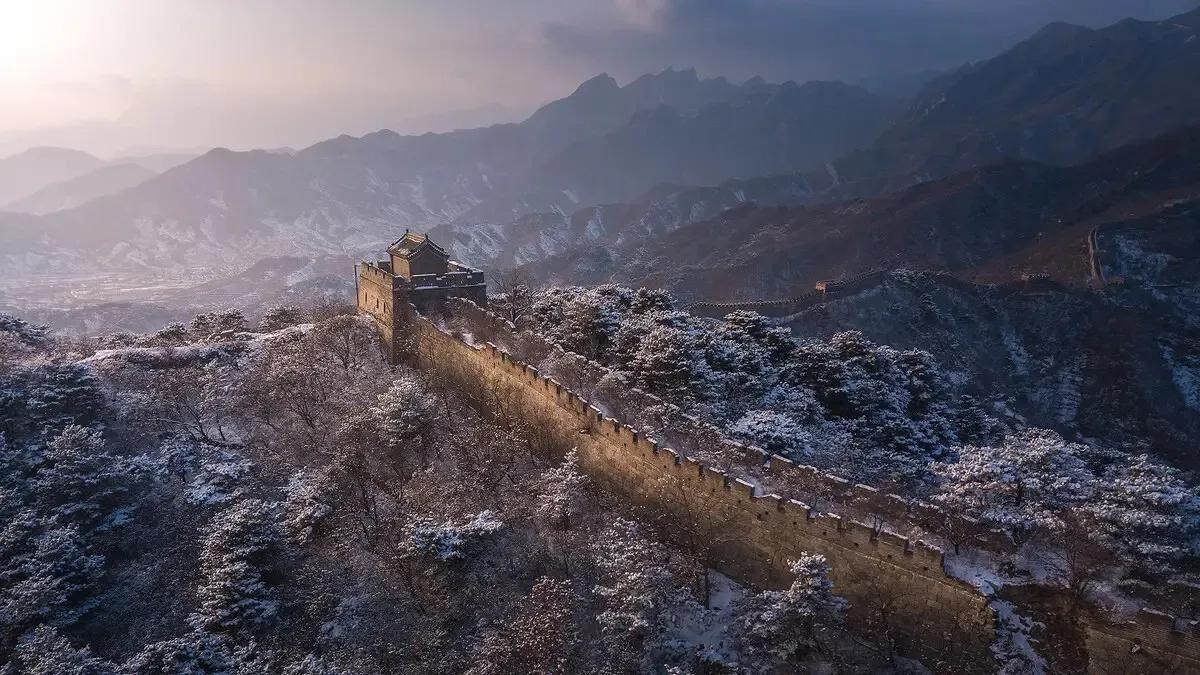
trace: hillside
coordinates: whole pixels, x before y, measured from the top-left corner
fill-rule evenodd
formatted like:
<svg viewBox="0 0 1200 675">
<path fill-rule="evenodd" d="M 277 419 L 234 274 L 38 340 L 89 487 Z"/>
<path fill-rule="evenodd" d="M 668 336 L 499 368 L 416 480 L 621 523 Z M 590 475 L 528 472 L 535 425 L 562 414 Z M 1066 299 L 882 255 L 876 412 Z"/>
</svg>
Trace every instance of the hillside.
<svg viewBox="0 0 1200 675">
<path fill-rule="evenodd" d="M 18 154 L 0 159 L 0 205 L 25 197 L 49 185 L 80 176 L 104 165 L 104 161 L 87 153 L 63 148 L 37 147 Z"/>
<path fill-rule="evenodd" d="M 421 228 L 448 222 L 505 222 L 526 213 L 568 211 L 599 202 L 630 199 L 657 183 L 757 174 L 820 164 L 873 136 L 886 122 L 891 104 L 847 85 L 768 85 L 757 79 L 738 86 L 721 79 L 700 79 L 694 71 L 667 71 L 620 86 L 603 75 L 584 83 L 572 95 L 543 107 L 521 123 L 447 133 L 405 137 L 385 130 L 359 138 L 342 136 L 293 153 L 213 151 L 130 189 L 48 217 L 38 240 L 23 242 L 21 256 L 0 256 L 0 274 L 25 275 L 49 259 L 69 269 L 86 253 L 98 269 L 144 276 L 177 274 L 200 268 L 246 267 L 265 256 L 358 255 L 380 247 L 402 226 Z M 746 145 L 746 152 L 696 155 L 695 147 L 724 136 Z M 794 134 L 796 143 L 780 147 L 778 133 Z M 599 138 L 607 151 L 598 153 L 588 139 Z M 658 118 L 669 120 L 663 127 L 645 124 Z M 615 144 L 606 134 L 627 140 Z M 650 135 L 654 143 L 635 142 Z"/>
<path fill-rule="evenodd" d="M 815 281 L 854 275 L 871 269 L 904 267 L 944 270 L 985 280 L 1006 280 L 1025 274 L 1048 274 L 1063 283 L 1079 286 L 1089 283 L 1091 273 L 1086 240 L 1092 228 L 1147 217 L 1200 197 L 1200 171 L 1193 159 L 1200 150 L 1200 126 L 1191 128 L 1114 151 L 1078 167 L 1060 168 L 1026 162 L 1012 162 L 968 171 L 877 198 L 817 205 L 765 207 L 746 204 L 704 221 L 687 224 L 662 236 L 626 247 L 591 246 L 577 248 L 530 267 L 544 278 L 575 283 L 596 283 L 607 278 L 669 288 L 686 297 L 716 300 L 779 298 L 811 289 Z"/>
<path fill-rule="evenodd" d="M 1050 286 L 1029 293 L 1010 286 L 973 286 L 930 273 L 895 272 L 877 286 L 779 319 L 799 339 L 828 339 L 839 331 L 860 330 L 868 339 L 903 349 L 927 349 L 971 394 L 1025 420 L 1029 424 L 1054 429 L 1068 437 L 1078 437 L 1136 452 L 1146 444 L 1182 468 L 1194 471 L 1200 464 L 1192 439 L 1200 435 L 1200 402 L 1194 382 L 1200 382 L 1200 329 L 1193 316 L 1181 316 L 1174 301 L 1131 287 L 1104 295 Z"/>
<path fill-rule="evenodd" d="M 507 223 L 455 223 L 436 226 L 430 230 L 430 236 L 447 247 L 457 259 L 482 267 L 501 269 L 534 262 L 560 254 L 568 255 L 582 246 L 605 250 L 624 248 L 666 234 L 683 225 L 708 219 L 749 200 L 759 204 L 793 204 L 807 200 L 812 193 L 803 177 L 797 173 L 760 178 L 727 180 L 711 187 L 685 187 L 674 185 L 659 185 L 629 202 L 586 207 L 569 213 L 558 211 L 529 214 Z"/>
<path fill-rule="evenodd" d="M 1200 71 L 1200 13 L 1200 9 L 1161 21 L 1126 20 L 1097 30 L 1066 24 L 1051 24 L 1027 40 L 989 60 L 969 65 L 935 79 L 916 98 L 905 116 L 868 148 L 836 163 L 845 191 L 868 194 L 1007 159 L 1020 159 L 1057 165 L 1076 164 L 1118 147 L 1200 121 L 1200 89 L 1194 86 L 1195 73 Z"/>
<path fill-rule="evenodd" d="M 48 185 L 29 195 L 8 204 L 4 209 L 19 212 L 40 215 L 72 208 L 94 199 L 119 192 L 134 186 L 156 175 L 155 171 L 133 163 L 106 165 L 78 176 Z"/>
</svg>

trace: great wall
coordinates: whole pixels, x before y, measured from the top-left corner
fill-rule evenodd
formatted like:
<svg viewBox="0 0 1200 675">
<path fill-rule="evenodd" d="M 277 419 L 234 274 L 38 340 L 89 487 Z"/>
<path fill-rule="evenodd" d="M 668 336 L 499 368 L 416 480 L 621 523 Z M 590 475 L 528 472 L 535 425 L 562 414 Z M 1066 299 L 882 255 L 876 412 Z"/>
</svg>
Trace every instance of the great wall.
<svg viewBox="0 0 1200 675">
<path fill-rule="evenodd" d="M 988 672 L 997 619 L 988 596 L 947 572 L 947 555 L 936 546 L 897 534 L 895 530 L 950 517 L 931 506 L 912 502 L 722 438 L 711 424 L 699 436 L 759 469 L 753 480 L 710 466 L 647 437 L 554 378 L 548 377 L 490 340 L 508 343 L 534 360 L 553 351 L 574 361 L 584 378 L 598 383 L 608 368 L 567 352 L 464 299 L 448 297 L 437 310 L 469 324 L 473 335 L 456 334 L 396 296 L 393 287 L 360 277 L 359 308 L 374 319 L 392 359 L 408 349 L 418 367 L 431 372 L 450 371 L 472 386 L 509 394 L 519 413 L 553 436 L 561 447 L 577 449 L 582 470 L 597 483 L 634 506 L 673 516 L 673 522 L 708 542 L 710 566 L 738 580 L 759 587 L 783 587 L 791 581 L 787 562 L 805 551 L 821 553 L 829 559 L 836 590 L 850 602 L 849 623 L 862 631 L 885 632 L 900 653 L 917 657 L 935 672 Z M 1145 608 L 1129 621 L 1111 620 L 1093 612 L 1080 619 L 1090 673 L 1200 673 L 1200 625 Z M 970 546 L 1000 551 L 1010 546 L 1004 538 L 971 528 Z M 662 403 L 652 395 L 633 388 L 625 393 L 635 406 Z M 885 276 L 873 272 L 836 291 L 879 284 Z M 764 493 L 762 485 L 785 486 L 784 494 Z M 705 428 L 704 421 L 687 417 L 688 424 Z M 413 340 L 404 346 L 401 334 Z"/>
<path fill-rule="evenodd" d="M 687 305 L 683 309 L 696 315 L 711 318 L 721 318 L 734 311 L 753 311 L 768 317 L 780 318 L 796 314 L 806 309 L 863 292 L 881 285 L 889 278 L 890 270 L 875 270 L 844 279 L 820 281 L 815 284 L 814 290 L 789 298 L 774 300 L 729 301 L 725 302 L 701 301 Z M 1055 288 L 1056 284 L 1044 275 L 1032 275 L 1015 282 L 1003 284 L 985 284 L 968 281 L 943 271 L 929 271 L 924 273 L 944 284 L 966 292 L 997 290 L 1004 293 L 1037 293 Z"/>
</svg>

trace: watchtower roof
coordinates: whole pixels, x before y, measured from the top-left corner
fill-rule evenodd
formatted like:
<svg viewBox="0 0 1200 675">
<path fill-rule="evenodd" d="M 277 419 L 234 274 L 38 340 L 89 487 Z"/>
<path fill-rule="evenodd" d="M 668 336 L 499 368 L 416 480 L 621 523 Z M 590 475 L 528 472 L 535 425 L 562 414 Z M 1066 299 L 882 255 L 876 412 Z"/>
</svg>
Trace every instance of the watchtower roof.
<svg viewBox="0 0 1200 675">
<path fill-rule="evenodd" d="M 387 252 L 398 257 L 406 259 L 410 258 L 418 252 L 427 247 L 442 257 L 448 258 L 449 254 L 425 235 L 406 231 L 402 237 L 388 247 Z"/>
</svg>

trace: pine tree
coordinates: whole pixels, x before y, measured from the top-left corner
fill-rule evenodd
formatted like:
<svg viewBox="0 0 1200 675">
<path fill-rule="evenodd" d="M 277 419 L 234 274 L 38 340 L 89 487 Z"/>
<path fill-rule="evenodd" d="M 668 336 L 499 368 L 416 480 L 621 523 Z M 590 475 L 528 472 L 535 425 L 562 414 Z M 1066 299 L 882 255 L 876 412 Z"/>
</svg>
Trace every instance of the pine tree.
<svg viewBox="0 0 1200 675">
<path fill-rule="evenodd" d="M 650 391 L 667 397 L 673 400 L 686 400 L 691 398 L 692 353 L 680 332 L 669 328 L 658 327 L 645 336 L 637 353 L 630 364 L 630 369 L 637 383 Z"/>
<path fill-rule="evenodd" d="M 816 652 L 825 653 L 832 647 L 832 643 L 842 629 L 847 602 L 833 593 L 833 585 L 829 578 L 829 568 L 823 556 L 805 553 L 789 565 L 796 578 L 788 589 L 781 591 L 764 591 L 744 602 L 734 629 L 735 639 L 742 657 L 739 665 L 751 672 L 775 672 L 800 655 Z"/>
<path fill-rule="evenodd" d="M 998 447 L 965 446 L 958 449 L 958 462 L 936 465 L 935 472 L 942 483 L 935 499 L 950 508 L 988 524 L 1006 529 L 1019 539 L 1039 529 L 1054 530 L 1063 528 L 1062 511 L 1086 501 L 1095 489 L 1095 479 L 1080 457 L 1084 450 L 1082 446 L 1065 442 L 1060 436 L 1049 430 L 1029 429 L 1010 436 Z"/>
<path fill-rule="evenodd" d="M 206 529 L 201 556 L 201 581 L 197 591 L 199 606 L 191 622 L 198 628 L 231 633 L 252 632 L 272 624 L 278 616 L 278 604 L 275 595 L 267 580 L 279 551 L 279 537 L 269 507 L 259 500 L 245 499 L 217 513 Z"/>
<path fill-rule="evenodd" d="M 272 332 L 302 323 L 304 319 L 304 311 L 298 307 L 293 305 L 275 305 L 265 310 L 260 323 L 260 329 L 264 332 Z"/>
<path fill-rule="evenodd" d="M 77 649 L 52 626 L 41 625 L 26 634 L 18 641 L 14 654 L 14 663 L 17 667 L 17 672 L 27 675 L 114 675 L 119 671 L 114 665 L 94 655 L 88 647 Z"/>
<path fill-rule="evenodd" d="M 103 439 L 99 432 L 72 424 L 67 426 L 48 444 L 43 461 L 32 483 L 44 509 L 52 513 L 52 517 L 62 524 L 76 523 L 91 528 L 126 500 L 133 469 L 124 461 L 108 453 Z"/>
<path fill-rule="evenodd" d="M 565 530 L 571 528 L 572 518 L 581 513 L 584 496 L 583 490 L 587 480 L 579 471 L 577 451 L 573 449 L 559 466 L 549 469 L 542 474 L 539 481 L 539 492 L 536 507 L 538 515 L 546 522 Z"/>
</svg>

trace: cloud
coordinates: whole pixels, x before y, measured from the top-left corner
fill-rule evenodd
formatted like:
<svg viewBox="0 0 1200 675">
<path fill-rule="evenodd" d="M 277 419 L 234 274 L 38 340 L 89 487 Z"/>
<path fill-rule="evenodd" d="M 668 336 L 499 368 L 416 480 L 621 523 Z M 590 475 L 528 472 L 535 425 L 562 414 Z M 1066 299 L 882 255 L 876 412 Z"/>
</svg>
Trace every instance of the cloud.
<svg viewBox="0 0 1200 675">
<path fill-rule="evenodd" d="M 1196 0 L 614 0 L 614 13 L 622 20 L 613 24 L 557 22 L 545 25 L 543 34 L 554 55 L 581 69 L 606 70 L 627 78 L 673 65 L 697 67 L 704 72 L 742 78 L 758 74 L 771 79 L 856 79 L 891 72 L 910 72 L 932 68 L 945 68 L 994 55 L 1051 21 L 1062 20 L 1101 26 L 1131 15 L 1146 18 L 1161 18 L 1194 8 Z"/>
<path fill-rule="evenodd" d="M 674 9 L 675 3 L 671 0 L 615 0 L 615 5 L 619 15 L 634 27 L 645 30 L 659 30 Z"/>
</svg>

